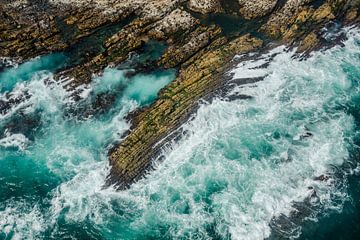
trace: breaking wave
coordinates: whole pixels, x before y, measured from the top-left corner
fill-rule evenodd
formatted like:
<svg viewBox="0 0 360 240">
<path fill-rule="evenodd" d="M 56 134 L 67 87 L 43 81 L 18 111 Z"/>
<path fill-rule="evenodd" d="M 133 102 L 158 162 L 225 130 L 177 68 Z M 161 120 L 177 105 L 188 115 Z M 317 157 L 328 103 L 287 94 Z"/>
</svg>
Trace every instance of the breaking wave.
<svg viewBox="0 0 360 240">
<path fill-rule="evenodd" d="M 353 139 L 358 130 L 358 123 L 350 109 L 360 104 L 359 77 L 360 32 L 356 29 L 347 29 L 348 38 L 342 46 L 315 53 L 304 61 L 295 57 L 295 52 L 282 47 L 276 48 L 265 54 L 242 62 L 232 70 L 234 88 L 227 96 L 215 98 L 210 102 L 203 102 L 193 119 L 183 125 L 183 137 L 180 141 L 169 144 L 163 151 L 164 158 L 146 178 L 133 185 L 129 190 L 118 192 L 111 188 L 103 188 L 108 171 L 107 152 L 109 144 L 118 139 L 130 126 L 124 119 L 128 112 L 154 100 L 159 90 L 175 77 L 174 71 L 136 75 L 128 79 L 123 70 L 107 69 L 102 77 L 95 79 L 79 103 L 68 102 L 68 94 L 59 84 L 45 85 L 44 78 L 52 78 L 50 73 L 17 83 L 12 89 L 28 89 L 31 97 L 0 120 L 0 160 L 4 168 L 0 170 L 0 238 L 20 239 L 25 238 L 54 239 L 65 238 L 88 239 L 263 239 L 279 233 L 282 237 L 295 238 L 302 234 L 302 220 L 315 220 L 327 212 L 341 212 L 344 202 L 348 200 L 345 175 L 356 172 L 357 162 L 351 171 L 342 169 L 345 163 L 353 161 L 350 153 L 356 147 Z M 99 113 L 92 103 L 101 94 L 115 97 L 107 111 Z M 10 124 L 20 114 L 32 117 L 28 128 L 17 128 Z M 292 220 L 299 207 L 299 203 L 311 210 Z M 256 78 L 262 81 L 239 85 L 248 78 Z M 77 117 L 85 112 L 86 118 Z M 75 106 L 78 112 L 69 111 Z"/>
</svg>

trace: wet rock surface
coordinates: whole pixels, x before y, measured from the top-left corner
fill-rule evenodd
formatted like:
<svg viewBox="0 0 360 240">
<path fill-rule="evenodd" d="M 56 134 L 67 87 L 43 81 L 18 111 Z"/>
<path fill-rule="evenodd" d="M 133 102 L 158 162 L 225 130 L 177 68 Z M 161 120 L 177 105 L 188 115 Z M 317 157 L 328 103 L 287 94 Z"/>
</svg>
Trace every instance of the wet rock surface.
<svg viewBox="0 0 360 240">
<path fill-rule="evenodd" d="M 235 53 L 243 53 L 258 50 L 264 43 L 260 40 L 247 35 L 242 37 L 238 37 L 231 41 L 221 37 L 211 41 L 212 43 L 189 60 L 181 65 L 180 74 L 176 80 L 161 92 L 157 101 L 147 109 L 134 114 L 132 119 L 133 129 L 124 141 L 114 150 L 110 152 L 110 160 L 112 167 L 112 174 L 109 182 L 117 184 L 120 189 L 126 188 L 133 182 L 142 177 L 151 166 L 153 160 L 161 150 L 158 143 L 168 141 L 172 134 L 193 112 L 196 108 L 196 102 L 207 95 L 216 92 L 217 87 L 225 85 L 218 79 L 222 79 L 226 66 Z M 261 30 L 284 43 L 300 45 L 299 51 L 304 52 L 314 49 L 321 44 L 317 35 L 323 24 L 336 18 L 341 18 L 343 14 L 329 9 L 329 3 L 325 2 L 316 9 L 307 5 L 310 1 L 288 1 L 275 10 Z M 181 57 L 181 54 L 175 51 L 171 54 L 171 47 L 163 56 L 168 66 L 176 66 L 176 57 Z M 275 23 L 280 29 L 277 36 L 272 35 L 271 29 L 264 28 Z M 273 2 L 270 8 L 262 11 L 264 16 L 274 9 L 276 4 Z M 299 28 L 303 23 L 305 27 L 309 23 L 314 24 L 310 27 Z M 309 17 L 303 18 L 304 11 L 308 13 Z M 247 47 L 233 49 L 234 45 Z M 185 53 L 180 48 L 175 48 L 180 52 Z M 171 56 L 170 61 L 165 56 Z M 346 8 L 345 4 L 341 7 Z"/>
<path fill-rule="evenodd" d="M 120 188 L 126 188 L 131 183 L 137 180 L 151 165 L 150 159 L 160 151 L 158 142 L 167 138 L 167 135 L 176 129 L 184 120 L 188 118 L 193 111 L 197 101 L 214 91 L 221 83 L 221 77 L 217 74 L 221 73 L 236 53 L 246 53 L 262 46 L 262 41 L 253 37 L 246 35 L 229 42 L 226 38 L 221 38 L 215 41 L 200 53 L 193 57 L 183 64 L 178 78 L 162 91 L 159 95 L 159 100 L 143 111 L 135 115 L 132 120 L 134 128 L 129 135 L 110 156 L 110 161 L 113 167 L 111 181 L 114 180 L 118 183 Z"/>
<path fill-rule="evenodd" d="M 231 65 L 231 59 L 237 54 L 255 51 L 267 47 L 267 43 L 284 44 L 291 46 L 297 46 L 300 53 L 313 51 L 334 40 L 322 34 L 321 29 L 328 26 L 329 22 L 338 22 L 340 26 L 359 23 L 359 1 L 333 0 L 312 1 L 308 0 L 263 0 L 253 1 L 233 0 L 229 1 L 213 0 L 137 0 L 128 1 L 108 0 L 97 1 L 91 0 L 0 0 L 0 57 L 7 59 L 15 59 L 20 62 L 51 52 L 64 52 L 73 58 L 71 62 L 55 74 L 56 81 L 64 83 L 64 88 L 79 95 L 79 87 L 91 83 L 92 77 L 101 74 L 105 67 L 123 65 L 131 54 L 142 49 L 151 41 L 160 41 L 166 44 L 166 49 L 158 59 L 139 64 L 139 69 L 170 68 L 180 68 L 179 74 L 176 80 L 163 89 L 153 104 L 130 115 L 132 129 L 121 143 L 114 146 L 109 154 L 110 161 L 112 168 L 109 183 L 124 189 L 143 176 L 152 167 L 152 161 L 161 150 L 162 144 L 172 137 L 174 132 L 194 112 L 200 99 L 209 97 L 224 86 L 225 79 L 224 74 Z M 233 15 L 244 20 L 244 29 L 230 36 L 225 34 L 225 28 L 219 22 L 216 14 Z M 7 92 L 0 100 L 0 113 L 4 115 L 24 99 Z M 96 97 L 89 111 L 84 112 L 88 116 L 100 111 L 104 107 L 109 108 L 114 97 L 103 95 Z M 215 20 L 210 24 L 204 24 L 201 20 L 204 14 L 213 15 Z M 258 19 L 249 25 L 246 19 Z"/>
</svg>

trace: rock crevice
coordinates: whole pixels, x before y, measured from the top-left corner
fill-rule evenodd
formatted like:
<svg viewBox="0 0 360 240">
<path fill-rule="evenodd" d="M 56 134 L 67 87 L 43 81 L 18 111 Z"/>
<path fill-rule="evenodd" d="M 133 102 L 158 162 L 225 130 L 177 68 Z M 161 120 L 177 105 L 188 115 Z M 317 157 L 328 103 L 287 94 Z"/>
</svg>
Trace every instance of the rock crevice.
<svg viewBox="0 0 360 240">
<path fill-rule="evenodd" d="M 322 36 L 322 29 L 335 21 L 344 24 L 359 24 L 359 1 L 343 0 L 261 0 L 255 1 L 233 0 L 134 0 L 129 1 L 111 0 L 14 0 L 0 0 L 0 57 L 12 58 L 24 61 L 37 56 L 54 52 L 64 52 L 77 58 L 54 75 L 57 82 L 68 82 L 64 87 L 80 95 L 76 90 L 81 86 L 90 83 L 93 76 L 101 74 L 105 67 L 118 66 L 126 60 L 132 52 L 139 51 L 151 40 L 164 42 L 167 46 L 163 54 L 151 63 L 155 68 L 180 68 L 179 74 L 176 79 L 162 90 L 157 99 L 152 105 L 131 114 L 132 129 L 124 139 L 110 151 L 109 157 L 112 168 L 109 183 L 117 185 L 120 189 L 124 189 L 143 176 L 152 165 L 152 161 L 161 151 L 162 144 L 173 137 L 174 132 L 195 110 L 200 99 L 213 95 L 215 91 L 222 88 L 224 83 L 224 74 L 231 65 L 231 59 L 237 54 L 257 51 L 265 46 L 258 36 L 266 34 L 262 38 L 271 43 L 297 46 L 299 52 L 304 53 L 317 49 L 326 44 L 336 44 L 336 39 L 329 40 Z M 247 24 L 254 27 L 255 31 L 250 31 L 247 25 L 241 33 L 233 34 L 230 39 L 224 35 L 226 24 L 218 24 L 222 19 L 216 17 L 228 14 L 239 17 Z M 0 113 L 5 115 L 12 104 L 17 104 L 28 97 L 27 93 L 16 97 L 11 93 L 6 93 L 0 101 Z M 207 13 L 215 19 L 211 24 L 205 24 L 200 20 Z M 245 19 L 257 19 L 251 23 Z"/>
</svg>

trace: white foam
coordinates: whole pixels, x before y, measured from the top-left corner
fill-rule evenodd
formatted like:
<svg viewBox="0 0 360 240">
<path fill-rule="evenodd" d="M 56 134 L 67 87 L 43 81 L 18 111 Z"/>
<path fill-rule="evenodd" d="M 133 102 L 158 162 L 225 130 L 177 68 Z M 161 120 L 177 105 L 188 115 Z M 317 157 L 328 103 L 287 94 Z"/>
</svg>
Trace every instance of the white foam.
<svg viewBox="0 0 360 240">
<path fill-rule="evenodd" d="M 11 98 L 16 99 L 24 99 L 18 103 L 13 104 L 10 110 L 5 114 L 0 116 L 0 120 L 7 119 L 17 113 L 20 109 L 24 111 L 24 113 L 29 113 L 34 112 L 37 108 L 42 108 L 46 109 L 49 113 L 53 113 L 61 111 L 63 105 L 71 101 L 70 97 L 71 93 L 66 91 L 61 84 L 56 83 L 53 79 L 53 75 L 50 73 L 45 72 L 41 73 L 35 74 L 32 80 L 28 82 L 18 82 L 11 93 Z M 4 101 L 8 101 L 6 93 L 0 95 L 0 96 Z M 51 82 L 53 84 L 47 84 Z M 26 94 L 29 97 L 25 97 Z"/>
<path fill-rule="evenodd" d="M 282 48 L 275 49 L 277 54 L 268 67 L 260 69 L 254 67 L 263 65 L 265 57 L 258 62 L 251 62 L 239 65 L 235 77 L 243 78 L 265 76 L 264 81 L 234 89 L 234 92 L 253 96 L 253 100 L 239 100 L 232 102 L 216 99 L 210 104 L 202 104 L 194 120 L 184 125 L 184 129 L 191 133 L 165 151 L 165 160 L 158 163 L 156 170 L 126 191 L 118 192 L 110 188 L 103 189 L 103 184 L 109 170 L 106 161 L 106 153 L 99 154 L 103 162 L 98 162 L 89 154 L 82 155 L 86 160 L 79 165 L 67 166 L 71 168 L 77 168 L 76 174 L 67 181 L 63 182 L 54 192 L 54 197 L 51 202 L 51 219 L 54 223 L 63 213 L 67 221 L 74 222 L 89 220 L 94 224 L 100 225 L 115 236 L 121 237 L 125 229 L 132 232 L 134 239 L 161 226 L 167 226 L 167 234 L 173 238 L 187 237 L 204 239 L 214 237 L 207 229 L 211 224 L 218 237 L 236 239 L 263 239 L 269 236 L 271 231 L 269 223 L 273 217 L 283 214 L 289 215 L 292 210 L 294 201 L 302 201 L 316 190 L 317 198 L 311 198 L 311 202 L 329 209 L 341 210 L 341 201 L 346 201 L 346 196 L 342 189 L 335 188 L 332 181 L 315 181 L 315 177 L 331 173 L 331 165 L 340 166 L 348 156 L 344 135 L 353 132 L 353 118 L 342 112 L 325 112 L 324 107 L 332 105 L 334 100 L 346 102 L 351 85 L 340 67 L 339 62 L 351 62 L 359 47 L 349 39 L 344 50 L 338 47 L 323 53 L 317 53 L 305 62 L 292 58 L 292 52 L 287 52 Z M 112 130 L 117 124 L 122 125 L 119 134 L 128 127 L 120 113 L 98 132 Z M 296 229 L 289 229 L 294 238 L 301 232 L 301 227 L 297 225 Z M 302 137 L 309 131 L 313 134 L 309 138 Z M 340 204 L 335 204 L 333 198 L 340 200 Z M 116 225 L 119 231 L 109 226 Z M 273 137 L 278 131 L 279 137 Z"/>
<path fill-rule="evenodd" d="M 274 50 L 277 54 L 266 69 L 253 68 L 263 64 L 264 60 L 241 63 L 234 71 L 234 78 L 241 78 L 265 76 L 264 81 L 236 88 L 234 92 L 253 96 L 253 100 L 242 100 L 228 102 L 216 99 L 209 105 L 203 105 L 199 110 L 195 119 L 183 127 L 192 134 L 165 152 L 166 159 L 157 166 L 157 170 L 153 172 L 145 179 L 136 184 L 129 190 L 129 194 L 142 197 L 143 215 L 134 224 L 136 230 L 144 231 L 155 222 L 167 222 L 171 227 L 169 231 L 172 237 L 176 238 L 192 232 L 203 238 L 210 238 L 206 229 L 207 224 L 215 223 L 217 234 L 224 238 L 241 239 L 263 239 L 269 236 L 271 231 L 269 224 L 272 218 L 281 214 L 289 215 L 293 208 L 293 203 L 302 201 L 311 195 L 312 191 L 308 187 L 315 189 L 317 196 L 316 202 L 329 209 L 341 210 L 342 205 L 335 202 L 346 200 L 346 196 L 342 189 L 335 188 L 331 181 L 316 181 L 315 178 L 332 171 L 330 166 L 341 166 L 348 153 L 345 137 L 353 131 L 353 118 L 342 111 L 328 111 L 323 108 L 332 107 L 335 101 L 346 102 L 352 85 L 340 65 L 345 62 L 358 66 L 359 62 L 353 61 L 358 57 L 359 45 L 355 44 L 349 32 L 350 38 L 345 44 L 345 48 L 336 47 L 323 53 L 317 53 L 305 62 L 293 58 L 293 52 L 287 52 L 280 48 Z M 207 210 L 207 203 L 198 198 L 207 192 L 211 202 L 211 214 Z M 308 127 L 314 136 L 301 140 L 300 136 L 304 135 L 304 126 Z M 185 206 L 189 207 L 189 213 L 183 214 L 177 209 Z M 299 234 L 300 226 L 295 230 L 290 228 L 295 237 Z M 219 185 L 219 191 L 211 191 L 206 189 Z M 156 194 L 159 200 L 153 201 L 149 198 Z M 277 131 L 280 137 L 272 137 Z M 355 35 L 358 40 L 358 30 Z"/>
<path fill-rule="evenodd" d="M 33 112 L 39 107 L 44 109 L 44 115 L 52 124 L 46 132 L 49 136 L 39 140 L 33 150 L 39 155 L 33 157 L 45 161 L 47 167 L 63 181 L 53 192 L 48 213 L 42 215 L 36 207 L 28 206 L 24 209 L 10 206 L 0 213 L 0 228 L 18 233 L 19 238 L 33 238 L 63 218 L 70 224 L 88 221 L 105 233 L 111 232 L 111 237 L 122 238 L 125 231 L 131 233 L 134 239 L 142 237 L 161 229 L 166 229 L 168 236 L 175 239 L 183 237 L 209 239 L 216 235 L 226 239 L 263 239 L 270 235 L 269 223 L 274 216 L 291 213 L 294 201 L 302 201 L 312 193 L 309 186 L 315 190 L 318 197 L 312 201 L 327 208 L 341 210 L 342 204 L 333 204 L 333 199 L 347 199 L 342 189 L 336 189 L 331 181 L 317 181 L 313 178 L 331 172 L 331 165 L 340 166 L 349 155 L 344 138 L 353 131 L 353 118 L 341 111 L 325 111 L 337 102 L 345 102 L 349 91 L 354 91 L 339 63 L 359 64 L 354 60 L 359 51 L 358 33 L 351 31 L 345 48 L 338 47 L 323 53 L 317 53 L 305 62 L 292 58 L 292 52 L 286 52 L 284 48 L 275 48 L 271 54 L 277 54 L 266 68 L 260 68 L 270 57 L 270 53 L 258 60 L 241 63 L 234 71 L 236 78 L 265 77 L 264 81 L 235 88 L 232 93 L 251 95 L 254 99 L 229 102 L 217 98 L 210 104 L 205 103 L 200 107 L 194 120 L 184 125 L 184 130 L 191 133 L 164 151 L 165 160 L 158 163 L 157 169 L 126 191 L 117 192 L 111 188 L 103 188 L 109 169 L 106 150 L 102 148 L 107 138 L 111 143 L 130 127 L 124 120 L 126 113 L 139 105 L 135 101 L 120 99 L 114 116 L 104 120 L 91 119 L 73 126 L 62 119 L 62 106 L 68 102 L 68 94 L 60 85 L 46 86 L 43 81 L 32 80 L 29 84 L 21 85 L 32 93 L 27 110 Z M 119 82 L 108 82 L 105 91 Z M 92 85 L 91 90 L 101 89 L 102 86 Z M 314 136 L 303 138 L 308 130 Z M 300 232 L 295 230 L 294 236 Z"/>
<path fill-rule="evenodd" d="M 44 227 L 45 220 L 43 218 L 37 206 L 32 207 L 27 205 L 23 203 L 16 203 L 12 202 L 2 211 L 0 211 L 0 226 L 1 232 L 5 234 L 7 239 L 17 240 L 24 239 L 36 239 L 41 232 L 45 230 Z"/>
<path fill-rule="evenodd" d="M 266 64 L 270 62 L 274 56 L 280 53 L 283 53 L 286 49 L 283 45 L 272 50 L 265 54 L 261 55 L 261 57 L 253 59 L 246 61 L 242 61 L 238 64 L 236 68 L 229 72 L 234 74 L 233 78 L 235 79 L 242 78 L 250 78 L 265 77 L 269 72 L 269 70 L 264 67 L 264 64 Z M 234 58 L 238 58 L 241 59 L 241 56 L 237 56 Z M 292 54 L 294 52 L 292 52 L 288 54 Z"/>
<path fill-rule="evenodd" d="M 18 67 L 19 59 L 6 57 L 0 57 L 0 63 L 1 63 L 7 67 L 12 67 L 16 68 Z"/>
<path fill-rule="evenodd" d="M 16 147 L 22 151 L 26 149 L 26 146 L 29 140 L 22 134 L 12 134 L 9 132 L 5 132 L 5 137 L 1 139 L 0 140 L 0 146 L 7 148 L 12 147 Z"/>
</svg>

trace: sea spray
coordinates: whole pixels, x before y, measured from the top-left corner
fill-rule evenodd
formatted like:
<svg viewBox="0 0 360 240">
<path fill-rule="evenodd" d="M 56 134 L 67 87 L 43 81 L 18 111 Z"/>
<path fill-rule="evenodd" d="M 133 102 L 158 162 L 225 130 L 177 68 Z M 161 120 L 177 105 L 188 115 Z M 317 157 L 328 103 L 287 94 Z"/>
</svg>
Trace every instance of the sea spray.
<svg viewBox="0 0 360 240">
<path fill-rule="evenodd" d="M 64 65 L 65 59 L 65 55 L 60 53 L 38 57 L 26 62 L 19 65 L 15 65 L 15 67 L 6 69 L 2 72 L 0 72 L 0 93 L 7 91 L 11 91 L 15 85 L 23 81 L 27 81 L 33 78 L 36 74 L 48 73 L 54 71 Z M 9 66 L 12 61 L 8 60 L 4 63 L 8 63 Z"/>
<path fill-rule="evenodd" d="M 346 106 L 357 105 L 359 97 L 359 30 L 347 30 L 349 39 L 341 46 L 315 54 L 306 60 L 294 59 L 294 52 L 282 47 L 277 48 L 257 59 L 243 62 L 233 70 L 235 78 L 262 77 L 263 81 L 235 87 L 230 95 L 245 94 L 253 98 L 229 101 L 227 97 L 217 98 L 210 103 L 204 102 L 192 120 L 184 124 L 184 138 L 163 150 L 164 159 L 157 162 L 157 168 L 128 190 L 119 192 L 110 187 L 104 187 L 106 177 L 109 172 L 107 154 L 109 143 L 116 141 L 130 126 L 124 119 L 129 111 L 154 100 L 157 91 L 174 78 L 174 72 L 155 72 L 127 78 L 125 70 L 107 69 L 103 76 L 95 79 L 82 100 L 76 103 L 68 101 L 68 93 L 56 84 L 52 86 L 44 84 L 44 78 L 51 78 L 51 74 L 33 77 L 28 81 L 17 83 L 15 91 L 28 90 L 33 96 L 0 120 L 2 127 L 21 111 L 30 114 L 40 115 L 41 123 L 25 144 L 10 140 L 20 136 L 9 132 L 3 134 L 2 141 L 19 147 L 0 147 L 0 159 L 2 166 L 0 177 L 0 238 L 56 239 L 63 238 L 90 239 L 262 239 L 271 235 L 270 223 L 274 217 L 283 215 L 291 217 L 295 202 L 301 202 L 310 197 L 314 212 L 309 218 L 316 220 L 322 212 L 342 210 L 343 203 L 347 198 L 347 188 L 339 188 L 335 181 L 342 181 L 346 186 L 346 178 L 337 178 L 334 173 L 346 162 L 353 161 L 349 152 L 353 144 L 351 140 L 357 133 L 354 117 Z M 108 111 L 79 120 L 76 116 L 99 94 L 115 94 L 116 98 Z M 302 232 L 301 224 L 284 230 L 283 236 L 296 237 Z M 78 107 L 79 113 L 67 114 L 69 106 Z M 315 180 L 322 176 L 330 176 L 328 181 Z"/>
<path fill-rule="evenodd" d="M 4 165 L 1 180 L 3 184 L 0 190 L 1 201 L 0 206 L 0 212 L 3 217 L 2 225 L 4 230 L 2 234 L 8 238 L 41 238 L 45 236 L 57 238 L 56 229 L 60 227 L 65 215 L 66 227 L 71 225 L 71 214 L 79 219 L 82 212 L 84 216 L 84 221 L 88 219 L 89 209 L 98 204 L 87 202 L 93 193 L 104 191 L 104 179 L 108 173 L 107 148 L 111 142 L 115 142 L 130 125 L 123 118 L 131 111 L 142 104 L 147 104 L 154 100 L 158 91 L 175 77 L 174 71 L 155 72 L 151 74 L 143 74 L 128 78 L 124 76 L 124 70 L 107 69 L 104 75 L 94 80 L 92 85 L 85 88 L 89 93 L 87 97 L 75 104 L 71 98 L 71 92 L 67 92 L 62 85 L 55 82 L 51 73 L 34 74 L 30 80 L 23 82 L 21 78 L 14 86 L 14 93 L 19 95 L 25 92 L 30 96 L 20 104 L 14 106 L 8 114 L 2 116 L 0 127 L 4 132 L 0 144 L 1 161 Z M 117 100 L 108 113 L 95 117 L 89 117 L 82 121 L 78 120 L 71 115 L 65 114 L 68 108 L 87 103 L 89 96 L 100 94 L 108 94 L 116 92 Z M 20 114 L 26 116 L 36 115 L 40 119 L 40 123 L 34 130 L 34 136 L 31 141 L 22 134 L 10 132 L 8 125 Z M 30 226 L 32 222 L 41 226 L 34 229 Z M 152 88 L 142 88 L 139 81 Z M 20 210 L 20 203 L 24 203 Z M 70 196 L 73 190 L 74 196 Z"/>
<path fill-rule="evenodd" d="M 253 97 L 249 100 L 228 101 L 217 99 L 201 107 L 194 120 L 184 126 L 186 132 L 191 133 L 189 137 L 165 152 L 165 161 L 160 163 L 157 170 L 128 191 L 132 194 L 142 196 L 143 213 L 141 218 L 134 222 L 134 232 L 139 232 L 136 238 L 159 237 L 163 230 L 172 237 L 204 238 L 261 239 L 270 236 L 271 230 L 269 224 L 273 218 L 282 214 L 289 215 L 294 210 L 293 204 L 312 196 L 311 202 L 327 209 L 341 211 L 342 204 L 347 198 L 343 188 L 336 188 L 335 179 L 320 181 L 315 178 L 324 175 L 332 175 L 334 170 L 349 159 L 349 139 L 353 136 L 355 129 L 353 117 L 342 108 L 351 98 L 359 94 L 358 82 L 359 76 L 354 77 L 344 70 L 344 66 L 359 68 L 359 34 L 357 30 L 351 30 L 345 48 L 337 47 L 323 53 L 316 53 L 305 61 L 294 59 L 294 52 L 288 51 L 281 46 L 259 60 L 242 63 L 234 71 L 234 78 L 265 77 L 263 81 L 237 88 L 230 94 L 245 94 Z M 294 237 L 300 234 L 301 226 L 285 229 Z M 259 68 L 269 56 L 274 56 L 266 68 Z"/>
</svg>

